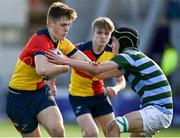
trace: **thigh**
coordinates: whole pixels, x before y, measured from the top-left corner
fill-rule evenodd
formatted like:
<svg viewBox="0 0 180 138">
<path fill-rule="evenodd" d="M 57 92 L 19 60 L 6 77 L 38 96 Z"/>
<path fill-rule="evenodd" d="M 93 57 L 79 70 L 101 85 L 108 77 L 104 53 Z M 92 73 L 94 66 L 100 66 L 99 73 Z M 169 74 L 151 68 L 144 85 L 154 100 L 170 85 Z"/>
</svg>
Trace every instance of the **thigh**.
<svg viewBox="0 0 180 138">
<path fill-rule="evenodd" d="M 62 134 L 63 137 L 64 133 L 63 119 L 59 109 L 56 104 L 54 96 L 52 96 L 49 92 L 49 87 L 45 87 L 47 88 L 42 92 L 38 94 L 36 100 L 37 100 L 36 105 L 36 117 L 39 123 L 46 129 L 49 134 L 49 135 L 54 136 L 60 136 Z"/>
<path fill-rule="evenodd" d="M 125 115 L 124 115 L 128 121 L 129 127 L 129 132 L 136 132 L 134 133 L 139 132 L 143 132 L 143 120 L 140 113 L 138 112 L 140 111 L 134 111 L 129 113 Z"/>
<path fill-rule="evenodd" d="M 69 98 L 71 106 L 76 116 L 77 120 L 77 121 L 82 130 L 86 132 L 86 131 L 93 132 L 97 130 L 97 127 L 95 122 L 91 114 L 90 108 L 89 106 L 91 102 L 91 98 L 84 97 L 74 96 L 70 95 Z"/>
<path fill-rule="evenodd" d="M 48 107 L 43 110 L 37 115 L 37 119 L 38 121 L 48 132 L 53 128 L 58 127 L 56 128 L 61 127 L 63 127 L 63 119 L 61 114 L 57 106 L 50 106 Z"/>
<path fill-rule="evenodd" d="M 98 130 L 98 128 L 91 114 L 90 113 L 86 113 L 86 114 L 81 115 L 77 117 L 77 121 L 79 125 L 81 128 L 82 129 L 85 131 L 93 132 Z"/>
<path fill-rule="evenodd" d="M 144 127 L 143 126 L 144 133 L 142 133 L 146 136 L 151 136 L 153 135 L 161 129 L 163 128 L 167 128 L 169 126 L 172 119 L 172 116 L 168 114 L 166 114 L 157 109 L 156 107 L 152 106 L 148 106 L 140 110 L 139 111 L 143 119 L 143 123 Z"/>
<path fill-rule="evenodd" d="M 89 108 L 90 100 L 86 97 L 87 98 L 82 97 L 69 95 L 69 97 L 70 103 L 74 113 L 76 115 L 76 119 L 77 118 L 82 115 L 89 113 L 91 113 L 91 112 Z"/>
<path fill-rule="evenodd" d="M 109 114 L 113 113 L 113 109 L 112 105 L 108 99 L 107 96 L 103 95 L 99 95 L 101 96 L 93 97 L 95 98 L 91 100 L 90 107 L 91 113 L 94 118 L 95 118 Z"/>
<path fill-rule="evenodd" d="M 115 120 L 115 117 L 113 112 L 111 113 L 97 117 L 95 119 L 96 121 L 102 129 L 105 136 L 106 133 L 106 130 L 107 126 L 110 121 Z"/>
</svg>

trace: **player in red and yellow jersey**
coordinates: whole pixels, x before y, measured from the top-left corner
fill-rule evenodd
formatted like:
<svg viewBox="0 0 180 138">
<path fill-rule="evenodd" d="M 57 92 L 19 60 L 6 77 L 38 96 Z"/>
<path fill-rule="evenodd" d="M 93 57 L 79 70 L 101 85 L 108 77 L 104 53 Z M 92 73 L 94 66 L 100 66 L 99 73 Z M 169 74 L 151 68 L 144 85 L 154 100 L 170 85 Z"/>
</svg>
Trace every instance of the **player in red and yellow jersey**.
<svg viewBox="0 0 180 138">
<path fill-rule="evenodd" d="M 105 93 L 106 90 L 109 96 L 115 96 L 110 94 L 112 90 L 113 91 L 118 92 L 118 90 L 126 86 L 120 85 L 124 78 L 122 77 L 118 78 L 117 80 L 116 86 L 105 89 L 103 80 L 102 79 L 103 76 L 101 76 L 101 79 L 90 75 L 80 70 L 74 68 L 72 69 L 70 87 L 70 93 L 69 97 L 71 105 L 75 114 L 77 118 L 78 123 L 82 129 L 83 135 L 85 137 L 98 137 L 98 128 L 94 120 L 99 124 L 105 135 L 107 123 L 114 119 L 114 115 L 112 106 Z M 105 17 L 100 17 L 95 20 L 92 25 L 93 33 L 93 40 L 88 42 L 77 44 L 77 48 L 89 57 L 93 61 L 97 62 L 101 62 L 109 60 L 115 56 L 112 46 L 108 44 L 109 40 L 110 40 L 111 34 L 114 29 L 113 22 L 109 18 Z"/>
<path fill-rule="evenodd" d="M 9 91 L 7 99 L 7 105 L 6 109 L 8 115 L 17 129 L 23 137 L 41 137 L 40 131 L 38 127 L 39 122 L 47 131 L 50 136 L 55 137 L 61 137 L 65 136 L 65 131 L 64 129 L 62 116 L 58 108 L 54 99 L 54 95 L 56 94 L 56 90 L 55 81 L 54 77 L 60 74 L 68 71 L 69 67 L 65 65 L 56 65 L 49 62 L 48 61 L 44 54 L 48 51 L 51 50 L 59 54 L 63 53 L 66 56 L 78 59 L 85 60 L 89 60 L 83 53 L 76 49 L 74 45 L 67 39 L 65 38 L 69 30 L 70 24 L 76 19 L 77 15 L 75 10 L 60 2 L 54 2 L 50 7 L 48 11 L 47 18 L 47 28 L 41 30 L 34 34 L 29 40 L 20 55 L 18 59 L 14 73 L 9 83 Z M 46 83 L 46 80 L 49 80 L 49 87 Z M 51 94 L 49 90 L 53 91 Z"/>
</svg>

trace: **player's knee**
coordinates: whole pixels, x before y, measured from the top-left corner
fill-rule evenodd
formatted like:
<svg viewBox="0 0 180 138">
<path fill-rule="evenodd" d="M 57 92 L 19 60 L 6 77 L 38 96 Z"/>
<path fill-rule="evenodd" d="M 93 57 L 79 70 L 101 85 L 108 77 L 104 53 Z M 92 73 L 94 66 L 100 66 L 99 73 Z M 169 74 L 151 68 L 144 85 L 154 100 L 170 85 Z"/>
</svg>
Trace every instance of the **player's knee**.
<svg viewBox="0 0 180 138">
<path fill-rule="evenodd" d="M 112 120 L 109 124 L 108 122 L 107 128 L 107 132 L 106 130 L 107 134 L 109 132 L 115 131 L 119 131 L 118 124 L 117 126 L 116 120 Z"/>
<path fill-rule="evenodd" d="M 99 133 L 99 130 L 98 129 L 95 129 L 91 130 L 83 130 L 83 136 L 86 137 L 98 137 Z"/>
<path fill-rule="evenodd" d="M 64 137 L 65 135 L 65 128 L 64 127 L 59 125 L 60 126 L 56 126 L 56 125 L 52 127 L 50 131 L 51 131 L 51 136 L 56 137 Z"/>
</svg>

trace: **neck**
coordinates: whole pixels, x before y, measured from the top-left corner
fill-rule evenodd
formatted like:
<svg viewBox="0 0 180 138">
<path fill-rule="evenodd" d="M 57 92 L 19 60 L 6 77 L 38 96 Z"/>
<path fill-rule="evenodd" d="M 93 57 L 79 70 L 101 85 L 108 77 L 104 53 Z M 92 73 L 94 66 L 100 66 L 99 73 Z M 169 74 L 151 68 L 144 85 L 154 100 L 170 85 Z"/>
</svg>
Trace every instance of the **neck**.
<svg viewBox="0 0 180 138">
<path fill-rule="evenodd" d="M 52 31 L 53 33 L 52 29 L 48 28 L 47 27 L 48 31 L 48 32 L 52 41 L 55 42 L 58 40 L 54 37 Z"/>
<path fill-rule="evenodd" d="M 105 47 L 106 46 L 101 45 L 101 46 L 94 43 L 93 44 L 92 48 L 94 53 L 99 54 L 102 52 L 103 52 L 103 51 Z"/>
</svg>

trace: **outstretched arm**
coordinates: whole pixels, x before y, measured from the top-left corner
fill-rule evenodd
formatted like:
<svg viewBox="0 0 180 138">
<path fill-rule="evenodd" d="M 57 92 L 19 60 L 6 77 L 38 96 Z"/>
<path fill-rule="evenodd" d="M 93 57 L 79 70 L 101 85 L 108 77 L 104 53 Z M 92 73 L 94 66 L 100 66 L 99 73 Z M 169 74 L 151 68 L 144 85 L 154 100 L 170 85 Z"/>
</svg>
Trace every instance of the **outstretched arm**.
<svg viewBox="0 0 180 138">
<path fill-rule="evenodd" d="M 124 76 L 122 75 L 123 76 L 116 77 L 116 85 L 111 87 L 106 87 L 106 91 L 108 96 L 113 97 L 117 95 L 119 91 L 124 89 L 126 86 L 126 82 Z"/>
<path fill-rule="evenodd" d="M 47 52 L 49 53 L 46 53 L 46 56 L 49 60 L 48 61 L 55 64 L 62 65 L 67 65 L 72 67 L 75 68 L 85 71 L 93 75 L 96 75 L 107 71 L 112 70 L 116 68 L 118 68 L 118 64 L 112 61 L 108 61 L 99 63 L 97 64 L 93 64 L 89 62 L 77 60 L 68 58 L 61 55 L 57 55 L 51 52 Z"/>
<path fill-rule="evenodd" d="M 119 69 L 115 68 L 115 69 L 98 74 L 100 75 L 95 76 L 100 79 L 104 79 L 102 80 L 107 79 L 113 77 L 118 77 L 123 75 Z"/>
</svg>

